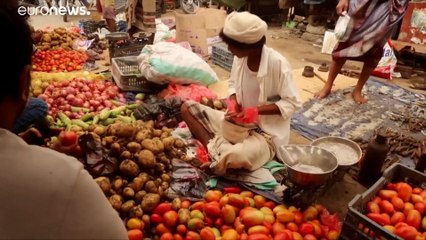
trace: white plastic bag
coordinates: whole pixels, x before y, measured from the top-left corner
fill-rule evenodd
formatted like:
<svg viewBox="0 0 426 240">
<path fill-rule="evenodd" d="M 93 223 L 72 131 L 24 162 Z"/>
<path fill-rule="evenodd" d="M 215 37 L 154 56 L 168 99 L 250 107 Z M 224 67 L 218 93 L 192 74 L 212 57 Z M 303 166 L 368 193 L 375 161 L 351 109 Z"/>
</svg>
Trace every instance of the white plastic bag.
<svg viewBox="0 0 426 240">
<path fill-rule="evenodd" d="M 177 44 L 169 42 L 160 42 L 153 45 L 146 45 L 137 59 L 138 59 L 139 68 L 145 78 L 148 80 L 158 84 L 174 83 L 179 84 L 198 84 L 207 86 L 214 83 L 218 82 L 218 78 L 215 72 L 211 69 L 210 65 L 197 55 L 191 51 Z"/>
<path fill-rule="evenodd" d="M 392 77 L 394 73 L 394 69 L 397 63 L 397 59 L 394 53 L 391 40 L 389 38 L 387 42 L 383 48 L 383 55 L 374 71 L 373 71 L 372 75 L 383 78 L 388 79 L 392 79 Z"/>
<path fill-rule="evenodd" d="M 347 34 L 347 30 L 350 20 L 350 18 L 346 11 L 341 14 L 343 15 L 341 16 L 340 16 L 336 24 L 334 31 L 334 33 L 336 37 L 339 41 L 343 42 L 347 40 L 349 36 L 349 34 Z"/>
<path fill-rule="evenodd" d="M 324 35 L 322 48 L 321 53 L 331 54 L 338 42 L 338 40 L 335 35 L 332 31 L 326 31 Z"/>
</svg>

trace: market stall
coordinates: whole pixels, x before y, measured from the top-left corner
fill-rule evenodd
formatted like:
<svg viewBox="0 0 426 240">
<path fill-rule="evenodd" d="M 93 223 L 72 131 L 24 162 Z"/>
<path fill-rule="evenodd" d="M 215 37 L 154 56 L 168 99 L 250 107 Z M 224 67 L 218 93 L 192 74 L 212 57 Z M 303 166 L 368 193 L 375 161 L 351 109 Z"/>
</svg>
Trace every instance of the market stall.
<svg viewBox="0 0 426 240">
<path fill-rule="evenodd" d="M 206 239 L 293 240 L 336 239 L 367 239 L 371 237 L 390 239 L 425 239 L 426 223 L 425 175 L 400 165 L 393 166 L 364 194 L 355 198 L 349 205 L 350 212 L 345 220 L 316 201 L 362 159 L 362 149 L 356 142 L 344 137 L 325 137 L 316 139 L 311 145 L 298 145 L 282 146 L 283 162 L 275 158 L 266 164 L 257 172 L 238 171 L 219 177 L 201 168 L 209 159 L 206 148 L 194 138 L 182 118 L 180 110 L 183 101 L 192 100 L 221 111 L 227 111 L 229 105 L 224 96 L 211 90 L 227 88 L 211 68 L 197 53 L 205 56 L 209 51 L 218 65 L 227 68 L 232 57 L 223 45 L 211 45 L 211 35 L 218 34 L 218 23 L 208 24 L 211 19 L 197 26 L 209 25 L 212 29 L 190 33 L 184 29 L 176 29 L 194 42 L 174 43 L 170 28 L 161 28 L 161 37 L 142 34 L 132 40 L 125 32 L 106 35 L 88 33 L 81 34 L 80 30 L 59 28 L 44 30 L 33 57 L 32 96 L 44 100 L 49 108 L 46 120 L 47 127 L 56 131 L 43 132 L 43 146 L 48 147 L 59 141 L 64 145 L 78 145 L 73 153 L 95 180 L 126 226 L 130 240 L 151 239 Z M 304 88 L 315 80 L 300 83 L 306 99 L 309 91 Z M 205 36 L 194 40 L 192 35 Z"/>
</svg>

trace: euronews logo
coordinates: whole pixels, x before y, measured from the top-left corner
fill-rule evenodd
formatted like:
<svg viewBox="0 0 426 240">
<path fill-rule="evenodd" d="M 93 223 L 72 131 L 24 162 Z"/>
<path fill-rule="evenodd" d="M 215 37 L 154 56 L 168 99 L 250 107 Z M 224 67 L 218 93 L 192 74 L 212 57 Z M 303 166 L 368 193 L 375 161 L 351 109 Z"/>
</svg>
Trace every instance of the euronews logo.
<svg viewBox="0 0 426 240">
<path fill-rule="evenodd" d="M 55 7 L 57 6 L 45 7 L 47 6 L 40 7 L 42 6 L 32 7 L 20 6 L 18 9 L 18 14 L 23 15 L 21 16 L 27 15 L 31 16 L 38 15 L 58 15 L 63 16 L 67 15 L 70 16 L 75 15 L 73 16 L 89 15 L 91 14 L 87 7 L 83 6 L 63 6 Z"/>
</svg>

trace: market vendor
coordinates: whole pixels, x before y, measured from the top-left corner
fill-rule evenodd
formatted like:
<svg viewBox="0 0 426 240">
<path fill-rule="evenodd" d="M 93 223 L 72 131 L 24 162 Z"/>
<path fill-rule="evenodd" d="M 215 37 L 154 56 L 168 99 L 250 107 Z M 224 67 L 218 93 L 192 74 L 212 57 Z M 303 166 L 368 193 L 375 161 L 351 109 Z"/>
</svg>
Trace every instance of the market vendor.
<svg viewBox="0 0 426 240">
<path fill-rule="evenodd" d="M 116 20 L 115 22 L 116 15 L 115 4 L 115 0 L 96 0 L 96 7 L 98 12 L 103 14 L 102 15 L 104 19 L 105 19 L 107 23 L 107 27 L 110 32 L 115 32 L 117 31 Z"/>
<path fill-rule="evenodd" d="M 182 115 L 193 135 L 207 147 L 212 162 L 210 167 L 215 174 L 222 175 L 226 173 L 227 169 L 243 169 L 254 170 L 262 166 L 277 155 L 279 157 L 277 150 L 279 146 L 288 144 L 290 132 L 290 120 L 295 110 L 301 107 L 301 103 L 292 74 L 292 70 L 287 60 L 275 50 L 265 46 L 266 38 L 267 24 L 257 16 L 247 12 L 234 12 L 227 16 L 223 29 L 220 35 L 224 42 L 228 44 L 228 48 L 235 56 L 231 72 L 229 87 L 229 105 L 236 105 L 235 109 L 228 108 L 228 114 L 215 110 L 195 102 L 187 102 L 182 105 Z M 259 113 L 254 124 L 233 124 L 239 120 L 255 117 Z"/>
<path fill-rule="evenodd" d="M 7 33 L 7 37 L 0 38 L 0 46 L 6 46 L 2 53 L 8 58 L 0 66 L 0 70 L 3 74 L 3 84 L 0 90 L 0 155 L 0 172 L 2 197 L 0 199 L 0 238 L 6 239 L 128 239 L 126 230 L 118 214 L 112 207 L 100 188 L 78 160 L 61 153 L 45 148 L 29 145 L 11 131 L 15 123 L 27 104 L 30 87 L 30 74 L 33 49 L 30 29 L 25 19 L 19 14 L 17 0 L 0 1 L 0 28 Z"/>
</svg>

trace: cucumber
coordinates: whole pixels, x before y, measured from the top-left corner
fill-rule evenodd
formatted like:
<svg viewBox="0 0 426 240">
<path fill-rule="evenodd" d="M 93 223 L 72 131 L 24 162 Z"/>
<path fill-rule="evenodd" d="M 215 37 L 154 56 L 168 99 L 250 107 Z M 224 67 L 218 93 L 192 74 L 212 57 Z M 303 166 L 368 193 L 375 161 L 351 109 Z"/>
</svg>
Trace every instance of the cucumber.
<svg viewBox="0 0 426 240">
<path fill-rule="evenodd" d="M 104 120 L 108 118 L 110 116 L 111 112 L 109 108 L 106 108 L 102 110 L 99 114 L 99 118 L 100 120 Z"/>
<path fill-rule="evenodd" d="M 93 113 L 87 113 L 81 117 L 80 120 L 81 120 L 85 122 L 89 121 L 90 120 L 94 117 Z"/>
<path fill-rule="evenodd" d="M 117 119 L 112 118 L 108 118 L 104 120 L 100 123 L 104 126 L 108 126 L 116 122 L 114 121 Z"/>
<path fill-rule="evenodd" d="M 116 117 L 121 114 L 125 109 L 126 111 L 126 107 L 125 106 L 121 106 L 116 108 L 112 110 L 111 111 L 110 116 L 112 117 Z"/>
<path fill-rule="evenodd" d="M 87 130 L 89 128 L 89 124 L 86 123 L 79 119 L 76 119 L 72 120 L 72 123 L 80 127 L 84 130 Z"/>
<path fill-rule="evenodd" d="M 94 116 L 92 123 L 94 125 L 98 124 L 99 120 L 99 115 L 95 115 L 97 116 Z"/>
<path fill-rule="evenodd" d="M 86 113 L 90 112 L 90 109 L 86 108 L 80 107 L 71 106 L 71 111 L 74 112 L 82 112 Z"/>
<path fill-rule="evenodd" d="M 63 113 L 62 112 L 58 112 L 58 116 L 60 120 L 63 124 L 67 125 L 67 126 L 71 124 L 71 122 L 70 118 Z"/>
</svg>

